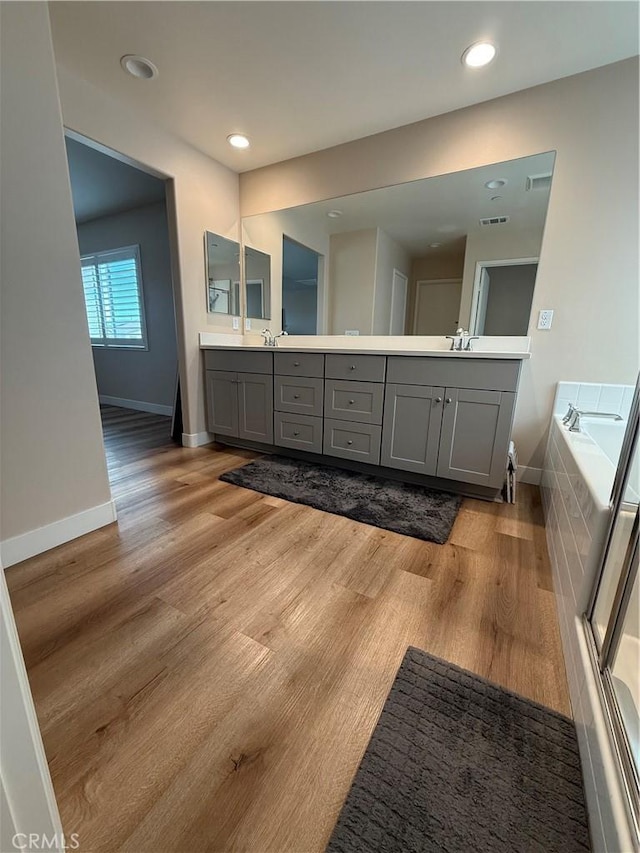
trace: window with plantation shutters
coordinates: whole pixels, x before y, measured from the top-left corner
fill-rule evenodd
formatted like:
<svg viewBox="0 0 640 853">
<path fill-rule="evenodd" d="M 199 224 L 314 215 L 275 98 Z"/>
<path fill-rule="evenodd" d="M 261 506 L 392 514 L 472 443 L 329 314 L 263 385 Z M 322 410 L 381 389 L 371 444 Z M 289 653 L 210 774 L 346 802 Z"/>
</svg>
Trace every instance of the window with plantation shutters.
<svg viewBox="0 0 640 853">
<path fill-rule="evenodd" d="M 81 260 L 82 274 L 85 301 L 91 341 L 93 346 L 146 348 L 146 333 L 144 317 L 139 245 L 83 256 Z"/>
</svg>

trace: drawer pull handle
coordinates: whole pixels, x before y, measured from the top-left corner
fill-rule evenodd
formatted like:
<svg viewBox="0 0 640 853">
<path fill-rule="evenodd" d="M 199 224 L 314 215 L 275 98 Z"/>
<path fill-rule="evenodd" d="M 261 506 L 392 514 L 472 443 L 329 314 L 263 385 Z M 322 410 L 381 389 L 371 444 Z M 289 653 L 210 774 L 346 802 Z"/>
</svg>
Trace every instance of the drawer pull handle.
<svg viewBox="0 0 640 853">
<path fill-rule="evenodd" d="M 356 369 L 356 365 L 351 365 L 350 368 L 350 370 L 354 370 Z"/>
<path fill-rule="evenodd" d="M 296 361 L 295 363 L 294 361 L 294 367 L 296 367 L 300 366 L 300 362 Z"/>
<path fill-rule="evenodd" d="M 351 405 L 352 405 L 356 402 L 352 399 L 348 401 L 350 406 Z"/>
<path fill-rule="evenodd" d="M 294 399 L 299 399 L 300 395 L 298 394 L 294 394 Z"/>
<path fill-rule="evenodd" d="M 435 402 L 439 404 L 440 403 L 442 403 L 442 399 L 444 398 L 440 397 L 440 396 L 435 398 Z"/>
<path fill-rule="evenodd" d="M 294 431 L 294 436 L 298 436 L 300 434 L 299 431 Z"/>
<path fill-rule="evenodd" d="M 353 440 L 347 440 L 347 445 L 349 445 L 349 446 L 353 444 Z"/>
<path fill-rule="evenodd" d="M 445 402 L 448 404 L 450 404 L 452 403 L 452 399 L 451 397 L 447 397 Z"/>
</svg>

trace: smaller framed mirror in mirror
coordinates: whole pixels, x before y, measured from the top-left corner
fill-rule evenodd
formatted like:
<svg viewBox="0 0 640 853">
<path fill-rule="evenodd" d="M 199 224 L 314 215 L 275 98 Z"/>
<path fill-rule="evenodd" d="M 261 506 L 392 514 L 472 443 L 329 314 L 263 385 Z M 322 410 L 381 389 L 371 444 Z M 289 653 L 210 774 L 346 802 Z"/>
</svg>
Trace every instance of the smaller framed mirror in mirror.
<svg viewBox="0 0 640 853">
<path fill-rule="evenodd" d="M 205 237 L 206 248 L 207 300 L 207 309 L 209 313 L 225 314 L 239 316 L 240 312 L 239 288 L 240 276 L 240 247 L 238 243 L 207 231 Z"/>
<path fill-rule="evenodd" d="M 246 317 L 253 319 L 271 319 L 271 257 L 267 254 L 249 247 L 245 246 L 244 250 L 245 272 Z"/>
</svg>

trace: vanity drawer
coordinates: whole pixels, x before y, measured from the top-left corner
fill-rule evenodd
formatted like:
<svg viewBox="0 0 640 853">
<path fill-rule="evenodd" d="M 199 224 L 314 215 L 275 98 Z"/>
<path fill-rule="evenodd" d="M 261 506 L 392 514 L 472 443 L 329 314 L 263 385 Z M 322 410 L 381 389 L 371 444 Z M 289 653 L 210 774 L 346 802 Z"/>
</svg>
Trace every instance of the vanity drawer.
<svg viewBox="0 0 640 853">
<path fill-rule="evenodd" d="M 324 354 L 318 353 L 284 352 L 282 351 L 274 353 L 274 368 L 276 374 L 291 376 L 318 377 L 324 377 Z"/>
<path fill-rule="evenodd" d="M 323 378 L 303 378 L 275 375 L 275 409 L 279 411 L 314 416 L 322 416 L 323 410 Z"/>
<path fill-rule="evenodd" d="M 324 419 L 324 432 L 323 451 L 325 455 L 345 458 L 373 464 L 379 464 L 380 457 L 381 427 L 377 425 L 371 425 L 328 419 Z"/>
<path fill-rule="evenodd" d="M 521 362 L 518 360 L 469 358 L 464 356 L 450 357 L 407 356 L 390 356 L 388 360 L 387 381 L 393 384 L 401 384 L 464 388 L 469 389 L 509 391 L 517 390 Z"/>
<path fill-rule="evenodd" d="M 343 420 L 369 424 L 382 424 L 382 418 L 384 385 L 380 383 L 338 380 L 325 380 L 325 412 L 328 417 Z"/>
<path fill-rule="evenodd" d="M 211 370 L 231 371 L 252 373 L 271 374 L 273 370 L 273 353 L 268 352 L 245 351 L 233 349 L 235 350 L 205 350 L 205 361 L 206 369 Z"/>
<path fill-rule="evenodd" d="M 275 436 L 274 445 L 288 447 L 315 453 L 322 453 L 322 431 L 323 423 L 322 418 L 309 416 L 275 412 Z"/>
<path fill-rule="evenodd" d="M 326 354 L 325 374 L 327 378 L 335 379 L 356 380 L 374 382 L 383 382 L 385 378 L 386 357 L 378 355 L 342 354 Z"/>
</svg>

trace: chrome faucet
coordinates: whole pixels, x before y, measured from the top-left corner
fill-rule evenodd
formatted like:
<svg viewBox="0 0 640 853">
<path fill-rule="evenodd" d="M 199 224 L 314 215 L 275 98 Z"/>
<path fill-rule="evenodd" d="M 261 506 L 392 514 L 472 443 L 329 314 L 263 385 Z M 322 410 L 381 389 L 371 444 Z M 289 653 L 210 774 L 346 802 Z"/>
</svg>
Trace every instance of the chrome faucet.
<svg viewBox="0 0 640 853">
<path fill-rule="evenodd" d="M 447 336 L 445 337 L 451 341 L 450 351 L 472 351 L 471 341 L 479 339 L 479 336 L 471 336 L 468 331 L 464 330 L 460 327 L 456 332 L 456 336 Z"/>
<path fill-rule="evenodd" d="M 288 332 L 284 330 L 278 334 L 274 336 L 270 329 L 264 328 L 261 333 L 264 339 L 264 346 L 271 347 L 277 347 L 277 342 L 278 338 L 284 335 L 288 335 Z"/>
<path fill-rule="evenodd" d="M 576 432 L 581 432 L 581 417 L 599 418 L 610 419 L 617 421 L 623 421 L 622 415 L 614 413 L 592 412 L 579 410 L 573 407 L 573 411 L 566 423 L 569 431 Z"/>
</svg>

